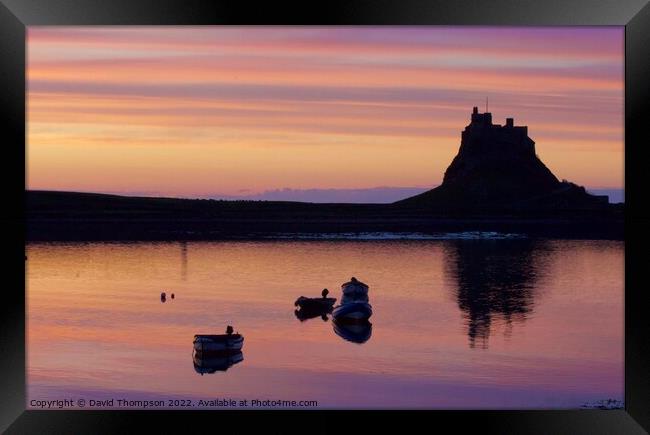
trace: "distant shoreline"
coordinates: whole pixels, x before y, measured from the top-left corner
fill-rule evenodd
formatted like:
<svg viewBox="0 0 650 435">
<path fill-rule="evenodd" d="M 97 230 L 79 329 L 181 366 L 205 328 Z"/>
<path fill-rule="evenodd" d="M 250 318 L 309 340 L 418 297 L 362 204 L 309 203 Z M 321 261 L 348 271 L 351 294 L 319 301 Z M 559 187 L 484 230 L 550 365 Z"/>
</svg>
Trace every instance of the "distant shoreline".
<svg viewBox="0 0 650 435">
<path fill-rule="evenodd" d="M 114 195 L 62 192 L 26 191 L 26 241 L 97 241 L 230 240 L 263 240 L 275 238 L 288 239 L 287 234 L 403 233 L 439 234 L 477 231 L 522 234 L 532 237 L 578 239 L 623 239 L 623 206 L 614 204 L 607 211 L 581 210 L 547 211 L 464 213 L 460 211 L 446 212 L 398 207 L 391 204 L 325 204 L 290 202 L 191 200 L 185 199 L 129 197 Z"/>
<path fill-rule="evenodd" d="M 427 191 L 439 185 L 435 185 L 427 187 L 410 187 L 382 186 L 366 188 L 320 188 L 294 189 L 288 188 L 267 190 L 256 194 L 229 195 L 225 194 L 207 194 L 192 198 L 182 196 L 168 197 L 175 199 L 198 200 L 235 201 L 297 202 L 302 202 L 320 204 L 389 204 Z M 624 204 L 625 188 L 594 188 L 586 187 L 587 192 L 594 195 L 603 195 L 608 196 L 610 204 Z M 123 196 L 145 198 L 160 198 L 161 195 L 148 192 L 74 192 L 80 193 Z M 70 193 L 66 191 L 47 191 L 51 192 Z"/>
</svg>

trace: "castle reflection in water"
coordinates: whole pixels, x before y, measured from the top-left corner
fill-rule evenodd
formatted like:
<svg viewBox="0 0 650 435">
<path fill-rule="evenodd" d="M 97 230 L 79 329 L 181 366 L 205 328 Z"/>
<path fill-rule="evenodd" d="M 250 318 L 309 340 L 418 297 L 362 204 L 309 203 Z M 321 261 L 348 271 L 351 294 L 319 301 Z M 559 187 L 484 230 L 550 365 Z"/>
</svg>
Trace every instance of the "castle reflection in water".
<svg viewBox="0 0 650 435">
<path fill-rule="evenodd" d="M 523 323 L 533 311 L 538 287 L 538 281 L 544 277 L 547 268 L 545 258 L 548 251 L 543 242 L 527 239 L 504 241 L 484 241 L 464 240 L 446 245 L 446 271 L 456 282 L 454 295 L 465 320 L 470 347 L 480 346 L 487 349 L 489 334 L 494 323 L 503 322 L 507 334 L 511 333 L 514 323 Z"/>
</svg>

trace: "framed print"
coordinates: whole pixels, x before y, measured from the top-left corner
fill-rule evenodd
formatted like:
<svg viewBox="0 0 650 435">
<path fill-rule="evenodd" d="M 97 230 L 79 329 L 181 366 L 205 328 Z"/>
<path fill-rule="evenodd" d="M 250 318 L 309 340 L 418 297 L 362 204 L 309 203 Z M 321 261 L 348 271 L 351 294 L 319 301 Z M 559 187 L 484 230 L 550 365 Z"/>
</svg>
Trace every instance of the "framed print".
<svg viewBox="0 0 650 435">
<path fill-rule="evenodd" d="M 642 272 L 645 266 L 648 216 L 643 208 L 648 99 L 650 6 L 643 0 L 547 2 L 351 1 L 302 6 L 195 1 L 191 2 L 4 1 L 0 7 L 5 157 L 5 272 L 9 276 L 2 316 L 3 429 L 10 433 L 123 432 L 138 424 L 173 431 L 206 424 L 246 431 L 263 422 L 271 431 L 355 430 L 440 422 L 462 430 L 501 433 L 644 433 L 649 429 L 647 311 Z"/>
</svg>

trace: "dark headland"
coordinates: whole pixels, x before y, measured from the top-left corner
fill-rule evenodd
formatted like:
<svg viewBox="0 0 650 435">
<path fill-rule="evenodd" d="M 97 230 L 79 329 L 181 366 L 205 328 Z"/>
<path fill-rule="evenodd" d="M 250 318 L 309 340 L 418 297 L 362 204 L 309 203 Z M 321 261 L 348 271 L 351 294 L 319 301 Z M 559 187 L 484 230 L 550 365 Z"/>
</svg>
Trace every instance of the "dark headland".
<svg viewBox="0 0 650 435">
<path fill-rule="evenodd" d="M 390 204 L 321 204 L 298 202 L 254 201 L 233 201 L 135 197 L 87 193 L 40 191 L 26 191 L 27 240 L 186 240 L 271 238 L 279 235 L 329 233 L 413 232 L 430 233 L 476 231 L 490 231 L 525 234 L 546 237 L 623 239 L 623 204 L 608 204 L 607 197 L 588 194 L 584 188 L 570 182 L 558 180 L 536 155 L 534 142 L 528 135 L 527 126 L 515 126 L 512 118 L 508 118 L 503 126 L 492 123 L 491 113 L 479 113 L 475 106 L 469 124 L 463 132 L 459 151 L 447 169 L 441 185 L 424 193 Z"/>
</svg>

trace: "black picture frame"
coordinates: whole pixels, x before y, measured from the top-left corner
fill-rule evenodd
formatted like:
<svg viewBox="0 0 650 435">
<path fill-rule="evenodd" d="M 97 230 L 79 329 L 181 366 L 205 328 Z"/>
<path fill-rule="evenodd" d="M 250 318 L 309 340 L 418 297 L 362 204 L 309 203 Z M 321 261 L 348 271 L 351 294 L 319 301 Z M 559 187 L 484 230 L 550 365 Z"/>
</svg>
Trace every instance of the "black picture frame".
<svg viewBox="0 0 650 435">
<path fill-rule="evenodd" d="M 642 271 L 648 266 L 646 250 L 650 225 L 650 214 L 644 210 L 647 148 L 650 144 L 650 131 L 646 117 L 650 103 L 650 0 L 455 0 L 359 0 L 290 3 L 211 0 L 0 0 L 0 122 L 2 126 L 4 166 L 0 174 L 5 207 L 0 215 L 5 255 L 2 264 L 3 276 L 9 278 L 0 299 L 0 429 L 12 433 L 111 433 L 132 432 L 142 425 L 149 430 L 156 428 L 162 432 L 218 430 L 231 425 L 239 432 L 264 424 L 265 431 L 282 432 L 291 430 L 312 431 L 341 430 L 335 422 L 344 416 L 347 431 L 392 427 L 403 431 L 411 424 L 432 429 L 448 427 L 456 431 L 473 430 L 482 432 L 559 434 L 592 433 L 647 433 L 650 429 L 650 323 L 647 318 L 649 307 Z M 455 411 L 213 411 L 27 411 L 25 400 L 25 323 L 24 216 L 26 116 L 25 85 L 26 26 L 35 25 L 135 25 L 167 24 L 336 25 L 606 25 L 625 26 L 625 410 Z"/>
</svg>

